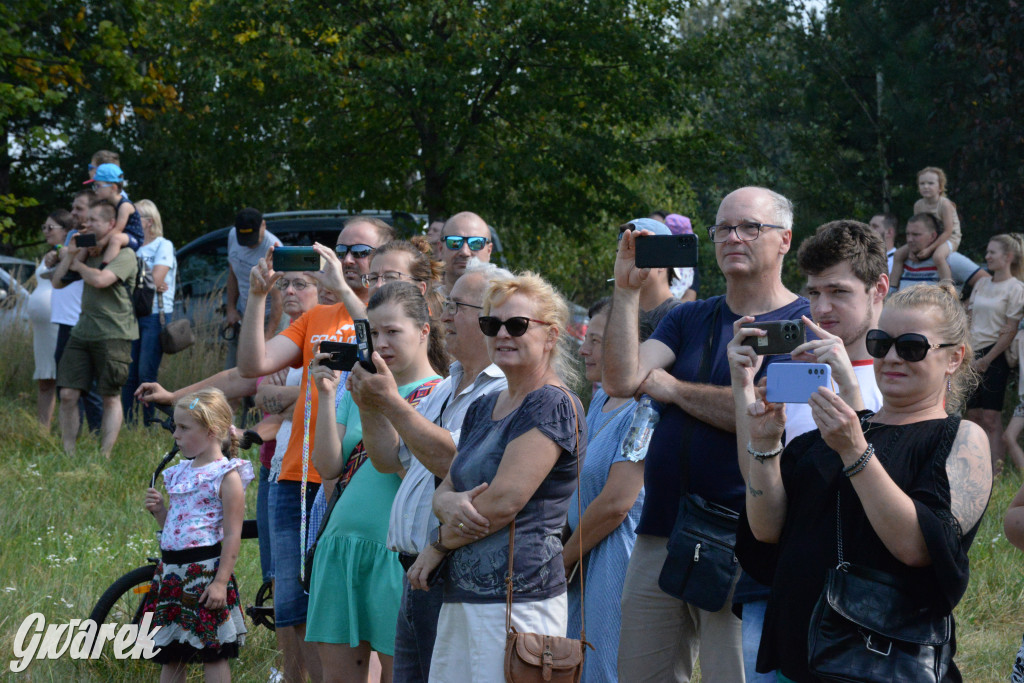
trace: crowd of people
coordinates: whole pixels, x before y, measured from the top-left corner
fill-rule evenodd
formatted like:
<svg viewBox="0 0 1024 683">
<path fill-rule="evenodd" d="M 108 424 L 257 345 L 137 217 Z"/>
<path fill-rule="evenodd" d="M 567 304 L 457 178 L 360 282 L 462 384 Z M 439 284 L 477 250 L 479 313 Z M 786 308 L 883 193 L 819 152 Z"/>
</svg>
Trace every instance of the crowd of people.
<svg viewBox="0 0 1024 683">
<path fill-rule="evenodd" d="M 780 276 L 793 242 L 793 204 L 767 188 L 744 187 L 725 195 L 708 230 L 726 293 L 702 298 L 695 268 L 637 268 L 634 248 L 643 236 L 693 233 L 687 217 L 658 214 L 627 221 L 594 249 L 616 249 L 613 295 L 593 303 L 582 347 L 570 339 L 568 303 L 542 275 L 496 267 L 488 223 L 472 212 L 458 213 L 404 242 L 387 223 L 364 215 L 348 218 L 333 248 L 316 243 L 321 271 L 275 271 L 276 240 L 255 208 L 240 211 L 230 235 L 226 328 L 234 330 L 228 369 L 173 392 L 158 384 L 160 321 L 174 290 L 173 252 L 152 202 L 129 203 L 118 183 L 75 198 L 78 215 L 54 211 L 43 228 L 53 250 L 39 269 L 51 282 L 58 366 L 39 373 L 41 422 L 59 390 L 65 447 L 73 450 L 81 398 L 94 391 L 102 404 L 103 451 L 112 448 L 124 406 L 173 403 L 184 464 L 164 474 L 171 506 L 152 488 L 145 503 L 164 530 L 152 604 L 168 650 L 161 662 L 168 680 L 184 680 L 184 663 L 205 662 L 208 680 L 223 680 L 245 639 L 231 573 L 238 551 L 241 491 L 256 478 L 261 570 L 273 581 L 279 676 L 283 681 L 505 681 L 506 638 L 511 631 L 585 640 L 582 681 L 689 681 L 699 656 L 702 681 L 819 681 L 837 661 L 814 644 L 823 596 L 845 575 L 883 577 L 899 597 L 877 616 L 881 626 L 925 617 L 947 624 L 970 579 L 967 556 L 1007 449 L 1018 468 L 1024 460 L 1015 438 L 1024 426 L 1024 401 L 1004 434 L 1000 417 L 1017 330 L 1024 313 L 1022 241 L 1012 234 L 992 237 L 983 269 L 958 263 L 959 225 L 940 170 L 928 167 L 918 177 L 921 194 L 902 249 L 895 248 L 896 220 L 888 214 L 826 223 L 800 244 L 795 258 L 805 281 L 801 294 L 787 289 Z M 220 455 L 229 400 L 252 396 L 264 417 L 254 429 L 264 438 L 258 475 L 244 460 Z M 827 364 L 831 379 L 804 403 L 770 403 L 759 384 L 777 366 L 793 363 Z M 124 283 L 134 279 L 135 251 L 151 267 L 161 298 L 150 317 L 135 318 Z M 809 334 L 790 354 L 757 354 L 766 321 L 801 321 Z M 321 342 L 356 343 L 359 321 L 368 320 L 373 355 L 339 371 Z M 709 511 L 734 521 L 723 566 L 699 530 Z M 950 633 L 931 644 L 940 663 L 935 680 L 959 680 Z M 1022 546 L 1021 500 L 1019 494 L 1006 519 L 1008 539 Z M 68 322 L 60 297 L 80 289 L 77 322 Z M 96 184 L 108 183 L 111 163 L 96 158 Z M 96 234 L 96 246 L 77 248 L 75 231 Z M 573 390 L 589 384 L 593 392 L 588 411 Z M 198 604 L 174 589 L 186 575 Z M 634 446 L 644 429 L 654 431 L 642 449 Z M 142 237 L 125 229 L 137 214 Z"/>
</svg>

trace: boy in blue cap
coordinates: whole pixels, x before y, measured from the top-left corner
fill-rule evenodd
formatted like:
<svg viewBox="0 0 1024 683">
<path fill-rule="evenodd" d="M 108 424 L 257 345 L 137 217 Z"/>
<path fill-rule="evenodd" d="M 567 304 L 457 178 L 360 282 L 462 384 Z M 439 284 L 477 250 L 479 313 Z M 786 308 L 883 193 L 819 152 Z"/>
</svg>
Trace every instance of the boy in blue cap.
<svg viewBox="0 0 1024 683">
<path fill-rule="evenodd" d="M 120 167 L 112 163 L 102 163 L 96 170 L 92 178 L 83 184 L 91 184 L 96 198 L 108 201 L 117 206 L 116 223 L 114 229 L 97 246 L 103 248 L 103 264 L 111 263 L 122 248 L 127 246 L 136 252 L 145 239 L 140 217 L 133 204 L 123 195 L 124 175 Z"/>
</svg>

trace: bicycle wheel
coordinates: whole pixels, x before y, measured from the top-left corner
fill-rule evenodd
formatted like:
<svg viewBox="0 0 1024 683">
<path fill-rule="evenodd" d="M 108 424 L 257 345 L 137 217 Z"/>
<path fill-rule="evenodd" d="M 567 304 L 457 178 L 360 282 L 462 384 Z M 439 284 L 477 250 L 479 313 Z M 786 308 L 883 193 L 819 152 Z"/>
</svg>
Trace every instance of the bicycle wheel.
<svg viewBox="0 0 1024 683">
<path fill-rule="evenodd" d="M 122 576 L 106 590 L 95 605 L 89 618 L 99 624 L 109 623 L 116 624 L 138 624 L 141 620 L 143 606 L 149 592 L 149 588 L 157 565 L 150 564 L 135 569 Z"/>
</svg>

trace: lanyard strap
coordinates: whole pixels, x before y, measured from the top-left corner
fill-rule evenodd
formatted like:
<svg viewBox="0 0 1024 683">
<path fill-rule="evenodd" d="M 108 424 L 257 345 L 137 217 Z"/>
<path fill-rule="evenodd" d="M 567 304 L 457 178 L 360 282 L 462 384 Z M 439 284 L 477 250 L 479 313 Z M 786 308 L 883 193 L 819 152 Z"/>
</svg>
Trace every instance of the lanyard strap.
<svg viewBox="0 0 1024 683">
<path fill-rule="evenodd" d="M 312 367 L 315 360 L 311 359 L 306 370 L 306 383 L 304 405 L 302 450 L 302 465 L 300 495 L 301 520 L 300 525 L 300 544 L 299 555 L 300 561 L 299 574 L 300 582 L 305 575 L 306 543 L 308 530 L 307 507 L 306 503 L 308 478 L 309 462 L 310 457 L 309 452 L 312 393 Z"/>
</svg>

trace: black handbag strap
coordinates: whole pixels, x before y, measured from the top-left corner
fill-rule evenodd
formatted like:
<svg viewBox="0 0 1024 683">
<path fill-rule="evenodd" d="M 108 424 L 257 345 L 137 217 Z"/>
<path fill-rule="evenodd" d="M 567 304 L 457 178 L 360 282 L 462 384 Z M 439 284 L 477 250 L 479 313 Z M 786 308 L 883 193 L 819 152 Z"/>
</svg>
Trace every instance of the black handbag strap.
<svg viewBox="0 0 1024 683">
<path fill-rule="evenodd" d="M 707 384 L 710 378 L 710 373 L 713 349 L 717 339 L 722 308 L 724 304 L 724 294 L 716 304 L 712 314 L 711 323 L 704 345 L 695 382 L 702 384 Z M 690 440 L 693 427 L 693 422 L 696 418 L 689 416 L 681 428 L 679 442 L 681 446 L 680 451 L 680 498 L 687 497 L 689 490 L 689 472 L 691 455 Z"/>
</svg>

